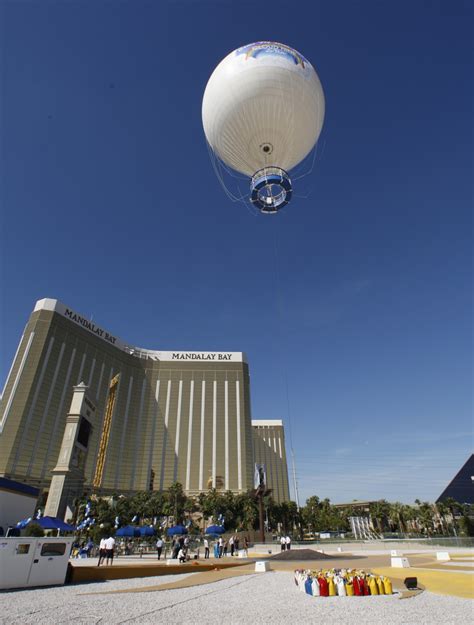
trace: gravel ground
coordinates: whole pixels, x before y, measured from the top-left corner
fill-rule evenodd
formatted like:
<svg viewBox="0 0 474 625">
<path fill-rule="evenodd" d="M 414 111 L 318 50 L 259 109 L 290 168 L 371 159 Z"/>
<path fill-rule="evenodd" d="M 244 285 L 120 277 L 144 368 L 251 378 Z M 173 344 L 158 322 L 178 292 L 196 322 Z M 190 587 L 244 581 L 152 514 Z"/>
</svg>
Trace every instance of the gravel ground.
<svg viewBox="0 0 474 625">
<path fill-rule="evenodd" d="M 149 586 L 176 580 L 188 575 L 154 577 L 31 590 L 0 592 L 0 623 L 7 625 L 46 624 L 106 625 L 159 623 L 166 624 L 242 624 L 315 623 L 346 625 L 381 625 L 457 625 L 472 622 L 474 614 L 474 601 L 424 592 L 413 598 L 401 600 L 396 596 L 314 598 L 303 593 L 295 586 L 292 572 L 269 572 L 227 579 L 207 585 L 167 591 L 105 595 L 84 593 L 101 593 L 106 591 Z"/>
</svg>

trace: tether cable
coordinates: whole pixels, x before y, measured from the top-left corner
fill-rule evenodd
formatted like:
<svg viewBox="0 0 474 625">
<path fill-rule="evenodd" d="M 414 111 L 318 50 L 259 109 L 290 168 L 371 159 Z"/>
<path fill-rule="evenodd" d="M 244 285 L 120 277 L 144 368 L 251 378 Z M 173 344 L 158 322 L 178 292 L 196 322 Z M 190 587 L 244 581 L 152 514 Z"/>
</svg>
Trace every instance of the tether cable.
<svg viewBox="0 0 474 625">
<path fill-rule="evenodd" d="M 287 415 L 288 430 L 289 434 L 290 450 L 292 461 L 293 484 L 295 493 L 296 504 L 299 510 L 299 495 L 296 474 L 295 460 L 293 446 L 292 425 L 290 399 L 287 367 L 280 351 L 280 364 L 286 393 Z M 277 230 L 278 226 L 276 222 L 273 230 L 274 264 L 274 277 L 277 306 L 277 315 L 279 323 L 279 328 L 280 340 L 283 336 L 283 300 L 282 298 L 279 265 L 278 242 Z M 282 344 L 281 339 L 279 344 Z"/>
</svg>

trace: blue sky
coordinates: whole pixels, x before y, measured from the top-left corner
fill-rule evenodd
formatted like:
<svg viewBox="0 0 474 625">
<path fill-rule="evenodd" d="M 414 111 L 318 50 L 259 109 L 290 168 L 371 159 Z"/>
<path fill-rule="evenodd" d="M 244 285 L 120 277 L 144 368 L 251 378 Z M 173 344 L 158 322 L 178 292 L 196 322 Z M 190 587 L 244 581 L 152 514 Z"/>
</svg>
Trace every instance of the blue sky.
<svg viewBox="0 0 474 625">
<path fill-rule="evenodd" d="M 224 1 L 131 2 L 45 1 L 1 4 L 1 176 L 2 246 L 1 379 L 5 379 L 23 328 L 37 298 L 52 297 L 85 314 L 131 344 L 154 349 L 246 351 L 250 365 L 253 418 L 283 418 L 293 444 L 301 502 L 313 494 L 336 501 L 371 498 L 407 501 L 435 499 L 472 452 L 472 2 L 459 0 L 438 2 L 404 1 L 266 2 Z M 326 95 L 326 117 L 313 172 L 304 181 L 309 198 L 296 198 L 283 214 L 255 217 L 241 205 L 229 202 L 214 176 L 201 127 L 201 97 L 212 69 L 232 48 L 263 39 L 282 41 L 301 51 L 316 67 Z M 274 264 L 275 239 L 278 247 L 281 305 L 279 313 Z"/>
</svg>

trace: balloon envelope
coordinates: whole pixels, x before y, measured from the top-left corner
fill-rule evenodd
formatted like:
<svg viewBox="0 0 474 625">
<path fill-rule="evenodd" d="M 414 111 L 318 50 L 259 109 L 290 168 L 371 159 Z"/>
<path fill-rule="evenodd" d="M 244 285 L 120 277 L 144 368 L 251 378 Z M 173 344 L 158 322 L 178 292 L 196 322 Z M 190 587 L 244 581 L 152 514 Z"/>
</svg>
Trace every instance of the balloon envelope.
<svg viewBox="0 0 474 625">
<path fill-rule="evenodd" d="M 273 166 L 288 171 L 304 159 L 313 148 L 319 137 L 324 120 L 325 102 L 321 83 L 311 63 L 293 48 L 280 43 L 263 41 L 250 44 L 233 51 L 221 61 L 212 74 L 205 89 L 202 106 L 202 120 L 207 141 L 217 157 L 234 170 L 251 177 L 264 167 Z"/>
</svg>

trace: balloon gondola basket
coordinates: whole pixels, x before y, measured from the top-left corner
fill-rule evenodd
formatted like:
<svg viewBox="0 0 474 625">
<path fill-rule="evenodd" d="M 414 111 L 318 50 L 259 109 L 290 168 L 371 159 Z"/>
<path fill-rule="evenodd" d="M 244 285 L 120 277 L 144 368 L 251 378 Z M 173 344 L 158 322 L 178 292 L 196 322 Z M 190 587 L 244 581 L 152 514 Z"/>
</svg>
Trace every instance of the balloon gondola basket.
<svg viewBox="0 0 474 625">
<path fill-rule="evenodd" d="M 254 174 L 251 180 L 250 193 L 251 202 L 263 213 L 268 214 L 276 213 L 282 208 L 289 203 L 292 195 L 292 186 L 290 177 L 283 169 L 276 167 L 265 167 Z"/>
</svg>

